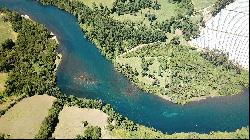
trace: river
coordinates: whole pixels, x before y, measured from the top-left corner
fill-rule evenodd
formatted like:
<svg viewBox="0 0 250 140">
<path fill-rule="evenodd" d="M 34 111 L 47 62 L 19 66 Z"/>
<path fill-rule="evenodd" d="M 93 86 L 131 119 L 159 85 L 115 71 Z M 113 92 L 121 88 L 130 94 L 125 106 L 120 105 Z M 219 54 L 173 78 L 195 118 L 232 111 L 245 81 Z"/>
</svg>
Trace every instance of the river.
<svg viewBox="0 0 250 140">
<path fill-rule="evenodd" d="M 44 25 L 57 36 L 60 44 L 58 51 L 63 54 L 63 60 L 59 67 L 57 74 L 57 83 L 62 93 L 70 95 L 71 94 L 80 97 L 85 97 L 93 99 L 100 99 L 104 102 L 112 105 L 114 109 L 122 115 L 127 117 L 137 123 L 160 130 L 164 132 L 172 133 L 177 132 L 195 132 L 206 133 L 212 131 L 232 131 L 243 126 L 248 126 L 249 122 L 249 91 L 248 89 L 242 94 L 227 97 L 211 98 L 197 102 L 190 103 L 184 106 L 178 105 L 164 100 L 152 94 L 146 93 L 140 90 L 114 69 L 113 65 L 103 57 L 92 43 L 86 39 L 77 22 L 75 17 L 68 13 L 51 6 L 44 6 L 33 0 L 0 0 L 0 7 L 5 7 L 23 14 L 29 15 L 31 19 Z"/>
</svg>

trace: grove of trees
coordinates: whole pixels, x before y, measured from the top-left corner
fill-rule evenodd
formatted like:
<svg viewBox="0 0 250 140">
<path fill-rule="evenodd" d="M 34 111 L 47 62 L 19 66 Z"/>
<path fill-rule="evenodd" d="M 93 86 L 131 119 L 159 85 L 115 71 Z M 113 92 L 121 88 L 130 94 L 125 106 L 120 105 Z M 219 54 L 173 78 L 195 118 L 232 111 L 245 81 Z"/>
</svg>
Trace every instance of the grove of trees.
<svg viewBox="0 0 250 140">
<path fill-rule="evenodd" d="M 14 42 L 8 38 L 3 44 L 0 45 L 1 54 L 0 52 L 0 72 L 8 72 L 9 77 L 6 83 L 6 89 L 3 94 L 3 96 L 20 95 L 25 94 L 29 96 L 40 94 L 45 94 L 54 95 L 59 94 L 59 90 L 56 86 L 54 69 L 56 65 L 55 64 L 57 43 L 53 40 L 51 38 L 49 31 L 43 26 L 29 20 L 24 19 L 18 14 L 14 12 L 5 11 L 6 15 L 5 19 L 11 22 L 13 28 L 18 34 L 17 40 Z"/>
<path fill-rule="evenodd" d="M 103 8 L 96 6 L 91 9 L 82 3 L 78 1 L 58 0 L 37 0 L 45 4 L 54 5 L 71 13 L 77 17 L 79 23 L 83 29 L 85 33 L 86 37 L 96 44 L 96 46 L 100 49 L 102 54 L 107 58 L 111 60 L 115 58 L 118 55 L 124 53 L 126 49 L 130 49 L 140 44 L 146 44 L 159 41 L 165 42 L 167 38 L 164 32 L 158 29 L 151 28 L 140 24 L 129 22 L 120 22 L 113 19 L 109 15 L 110 11 L 106 8 Z M 126 48 L 126 46 L 130 48 Z"/>
</svg>

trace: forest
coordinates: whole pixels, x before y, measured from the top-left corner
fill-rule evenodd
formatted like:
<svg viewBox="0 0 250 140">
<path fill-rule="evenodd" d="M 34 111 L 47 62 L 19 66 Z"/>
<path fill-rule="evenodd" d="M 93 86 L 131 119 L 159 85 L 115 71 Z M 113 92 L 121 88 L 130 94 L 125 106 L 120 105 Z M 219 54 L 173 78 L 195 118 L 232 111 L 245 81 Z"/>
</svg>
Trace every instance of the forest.
<svg viewBox="0 0 250 140">
<path fill-rule="evenodd" d="M 133 48 L 140 44 L 146 44 L 159 41 L 165 42 L 167 38 L 164 32 L 158 29 L 154 29 L 138 24 L 130 22 L 120 22 L 113 19 L 109 16 L 110 12 L 109 8 L 100 7 L 96 5 L 93 10 L 86 6 L 80 2 L 76 1 L 58 0 L 50 1 L 52 0 L 37 0 L 45 4 L 54 5 L 71 13 L 77 17 L 79 23 L 83 29 L 87 38 L 94 42 L 101 52 L 106 58 L 110 60 L 114 59 L 118 55 L 124 53 L 125 51 Z"/>
<path fill-rule="evenodd" d="M 29 96 L 40 94 L 45 94 L 54 95 L 59 94 L 59 90 L 56 86 L 54 68 L 55 70 L 55 66 L 54 62 L 56 58 L 56 53 L 57 43 L 53 40 L 51 38 L 49 31 L 43 26 L 31 21 L 23 19 L 20 15 L 14 12 L 5 11 L 6 15 L 5 20 L 11 22 L 14 31 L 18 33 L 17 39 L 14 43 L 11 39 L 7 39 L 4 43 L 0 45 L 1 54 L 0 55 L 0 72 L 8 72 L 9 77 L 6 83 L 6 89 L 2 96 L 22 95 L 25 94 Z"/>
</svg>

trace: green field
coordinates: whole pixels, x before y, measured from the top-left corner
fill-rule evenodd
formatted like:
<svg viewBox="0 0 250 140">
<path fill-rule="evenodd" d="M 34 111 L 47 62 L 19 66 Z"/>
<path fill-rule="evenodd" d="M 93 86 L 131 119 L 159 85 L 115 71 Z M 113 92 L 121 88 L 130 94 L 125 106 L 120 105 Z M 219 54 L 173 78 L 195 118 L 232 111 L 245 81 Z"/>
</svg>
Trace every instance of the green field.
<svg viewBox="0 0 250 140">
<path fill-rule="evenodd" d="M 111 16 L 115 17 L 113 18 L 120 21 L 127 21 L 138 22 L 142 22 L 149 26 L 150 22 L 145 16 L 145 13 L 148 13 L 155 14 L 157 18 L 156 22 L 157 21 L 161 22 L 167 19 L 169 19 L 174 16 L 176 16 L 176 12 L 175 11 L 177 7 L 177 5 L 176 4 L 172 4 L 165 0 L 158 0 L 158 3 L 161 4 L 161 9 L 159 10 L 155 10 L 147 8 L 140 11 L 136 13 L 136 16 L 134 15 L 127 14 L 118 16 L 116 13 L 112 14 Z"/>
<path fill-rule="evenodd" d="M 199 11 L 197 10 L 201 10 L 205 8 L 213 5 L 217 0 L 192 0 L 193 6 L 194 4 L 195 10 Z"/>
<path fill-rule="evenodd" d="M 3 18 L 4 16 L 4 15 L 0 13 L 0 32 L 1 30 L 0 37 L 0 44 L 4 42 L 5 40 L 9 38 L 10 39 L 16 40 L 17 36 L 17 34 L 13 31 L 10 23 L 8 22 L 4 22 Z"/>
<path fill-rule="evenodd" d="M 77 0 L 80 1 L 86 5 L 87 6 L 91 8 L 93 7 L 93 5 L 94 1 L 96 5 L 99 6 L 100 2 L 103 6 L 107 6 L 108 8 L 112 8 L 113 4 L 113 2 L 116 0 Z"/>
</svg>

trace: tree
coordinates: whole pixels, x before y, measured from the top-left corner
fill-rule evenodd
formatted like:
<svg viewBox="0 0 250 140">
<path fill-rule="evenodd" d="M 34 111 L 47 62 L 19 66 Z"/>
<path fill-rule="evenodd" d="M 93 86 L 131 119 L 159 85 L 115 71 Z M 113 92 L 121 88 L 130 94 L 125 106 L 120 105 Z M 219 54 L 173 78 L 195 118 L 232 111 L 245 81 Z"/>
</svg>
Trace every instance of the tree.
<svg viewBox="0 0 250 140">
<path fill-rule="evenodd" d="M 170 43 L 174 45 L 179 45 L 180 44 L 180 40 L 178 39 L 181 39 L 177 36 L 173 37 L 173 39 L 171 39 Z"/>
<path fill-rule="evenodd" d="M 86 128 L 84 132 L 84 139 L 99 139 L 101 136 L 101 128 L 97 126 L 90 126 L 86 127 Z"/>
<path fill-rule="evenodd" d="M 15 44 L 12 39 L 6 39 L 2 44 L 3 49 L 12 49 L 15 45 Z"/>
</svg>

